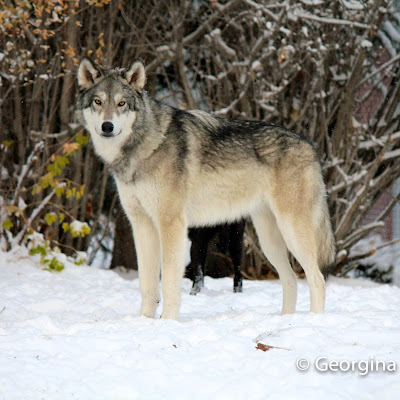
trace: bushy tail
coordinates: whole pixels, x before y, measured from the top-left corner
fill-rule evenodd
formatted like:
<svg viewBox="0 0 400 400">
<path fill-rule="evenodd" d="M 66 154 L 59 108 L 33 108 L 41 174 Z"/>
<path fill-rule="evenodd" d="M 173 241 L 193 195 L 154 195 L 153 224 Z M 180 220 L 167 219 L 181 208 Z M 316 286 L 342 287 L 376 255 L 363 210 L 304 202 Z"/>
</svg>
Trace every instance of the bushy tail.
<svg viewBox="0 0 400 400">
<path fill-rule="evenodd" d="M 318 256 L 318 263 L 320 270 L 326 279 L 329 274 L 335 266 L 334 261 L 335 263 L 336 250 L 334 234 L 333 233 L 329 213 L 328 207 L 325 197 L 323 200 L 322 211 L 319 225 L 316 232 L 317 236 Z"/>
</svg>

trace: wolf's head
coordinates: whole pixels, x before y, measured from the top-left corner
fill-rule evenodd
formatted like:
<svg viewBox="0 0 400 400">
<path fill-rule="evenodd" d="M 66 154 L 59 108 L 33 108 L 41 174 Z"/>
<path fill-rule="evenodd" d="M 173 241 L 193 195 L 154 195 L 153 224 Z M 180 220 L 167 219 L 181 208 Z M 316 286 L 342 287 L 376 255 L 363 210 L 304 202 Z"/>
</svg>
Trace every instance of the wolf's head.
<svg viewBox="0 0 400 400">
<path fill-rule="evenodd" d="M 134 62 L 129 68 L 123 69 L 119 69 L 103 70 L 87 58 L 81 60 L 78 69 L 78 83 L 81 90 L 78 102 L 76 115 L 80 123 L 88 129 L 94 141 L 99 138 L 104 139 L 117 137 L 122 140 L 132 132 L 132 128 L 136 118 L 137 104 L 138 99 L 141 95 L 145 82 L 146 78 L 144 66 L 141 61 Z"/>
</svg>

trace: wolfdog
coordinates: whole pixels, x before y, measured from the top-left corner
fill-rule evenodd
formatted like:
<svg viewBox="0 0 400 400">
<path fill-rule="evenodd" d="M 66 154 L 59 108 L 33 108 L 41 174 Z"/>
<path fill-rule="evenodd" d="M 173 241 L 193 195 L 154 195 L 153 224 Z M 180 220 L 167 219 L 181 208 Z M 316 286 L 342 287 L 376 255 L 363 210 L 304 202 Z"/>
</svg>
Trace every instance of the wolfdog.
<svg viewBox="0 0 400 400">
<path fill-rule="evenodd" d="M 309 139 L 279 126 L 263 122 L 219 118 L 206 112 L 195 110 L 181 110 L 162 103 L 148 96 L 144 90 L 146 78 L 144 64 L 139 61 L 133 62 L 130 67 L 104 70 L 85 57 L 78 66 L 78 84 L 81 90 L 77 102 L 77 119 L 90 133 L 95 151 L 109 167 L 115 179 L 121 202 L 132 225 L 138 260 L 141 296 L 142 300 L 140 314 L 149 317 L 154 317 L 160 298 L 159 288 L 160 268 L 163 300 L 162 318 L 178 319 L 180 303 L 180 286 L 184 271 L 184 262 L 188 227 L 212 226 L 220 223 L 237 221 L 246 215 L 252 219 L 263 252 L 278 273 L 283 287 L 282 314 L 295 312 L 297 290 L 295 274 L 288 260 L 287 248 L 304 268 L 310 290 L 311 312 L 324 312 L 325 282 L 322 272 L 334 261 L 335 247 L 326 198 L 326 192 L 317 155 Z"/>
</svg>

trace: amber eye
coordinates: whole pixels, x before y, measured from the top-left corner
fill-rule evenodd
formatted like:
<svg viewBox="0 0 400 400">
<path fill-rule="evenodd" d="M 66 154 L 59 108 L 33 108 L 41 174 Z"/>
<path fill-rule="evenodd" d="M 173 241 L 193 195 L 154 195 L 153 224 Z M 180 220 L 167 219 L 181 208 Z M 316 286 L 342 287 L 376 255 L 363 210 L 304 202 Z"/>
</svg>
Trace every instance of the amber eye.
<svg viewBox="0 0 400 400">
<path fill-rule="evenodd" d="M 94 101 L 96 105 L 101 105 L 102 104 L 101 100 L 97 99 L 94 100 Z"/>
<path fill-rule="evenodd" d="M 118 104 L 119 107 L 123 107 L 126 103 L 125 101 L 120 101 Z"/>
</svg>

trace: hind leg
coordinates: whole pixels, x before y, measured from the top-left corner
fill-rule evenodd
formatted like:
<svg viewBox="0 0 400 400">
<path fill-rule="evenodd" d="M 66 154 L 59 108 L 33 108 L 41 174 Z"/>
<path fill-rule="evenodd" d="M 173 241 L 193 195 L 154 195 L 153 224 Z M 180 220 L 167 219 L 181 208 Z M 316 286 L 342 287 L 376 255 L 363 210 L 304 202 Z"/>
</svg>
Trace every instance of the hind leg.
<svg viewBox="0 0 400 400">
<path fill-rule="evenodd" d="M 243 236 L 245 225 L 245 220 L 229 225 L 229 243 L 228 247 L 229 249 L 229 253 L 231 257 L 234 268 L 234 278 L 233 291 L 236 293 L 242 292 L 242 280 L 241 267 L 243 248 Z"/>
<path fill-rule="evenodd" d="M 214 228 L 191 228 L 189 235 L 192 241 L 191 250 L 190 249 L 191 263 L 190 267 L 191 271 L 191 277 L 193 284 L 190 294 L 195 295 L 200 292 L 204 285 L 205 267 L 208 245 L 214 234 L 215 233 Z"/>
<path fill-rule="evenodd" d="M 311 312 L 320 313 L 324 312 L 325 298 L 325 281 L 323 276 L 319 269 L 317 256 L 318 252 L 315 239 L 315 232 L 313 228 L 312 216 L 307 213 L 302 213 L 302 209 L 298 209 L 295 215 L 286 214 L 284 215 L 277 215 L 277 219 L 279 228 L 282 233 L 288 248 L 303 268 L 306 276 L 310 291 Z"/>
<path fill-rule="evenodd" d="M 260 244 L 265 255 L 269 261 L 275 268 L 278 272 L 283 289 L 283 299 L 282 314 L 294 313 L 296 306 L 297 289 L 296 276 L 289 262 L 286 245 L 278 226 L 275 218 L 271 211 L 267 206 L 256 212 L 251 215 L 252 220 L 257 233 Z"/>
<path fill-rule="evenodd" d="M 201 289 L 204 285 L 204 280 L 203 267 L 205 262 L 206 254 L 206 249 L 201 241 L 200 236 L 197 231 L 193 236 L 190 252 L 191 262 L 190 269 L 191 267 L 191 278 L 193 283 L 192 288 L 190 294 L 195 295 L 201 291 Z"/>
</svg>

